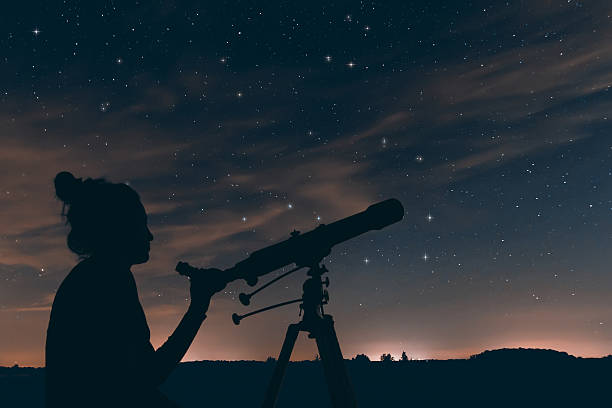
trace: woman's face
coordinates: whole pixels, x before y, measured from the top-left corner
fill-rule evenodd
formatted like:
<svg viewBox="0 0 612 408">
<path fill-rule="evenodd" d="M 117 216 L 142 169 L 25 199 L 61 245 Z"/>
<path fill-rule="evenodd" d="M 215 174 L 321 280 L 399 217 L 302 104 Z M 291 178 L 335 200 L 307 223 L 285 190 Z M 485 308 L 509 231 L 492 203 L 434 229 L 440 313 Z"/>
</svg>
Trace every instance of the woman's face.
<svg viewBox="0 0 612 408">
<path fill-rule="evenodd" d="M 145 263 L 149 260 L 150 242 L 154 239 L 147 225 L 147 215 L 142 204 L 139 200 L 131 209 L 127 211 L 123 218 L 119 227 L 120 231 L 115 247 L 121 258 L 131 265 Z"/>
</svg>

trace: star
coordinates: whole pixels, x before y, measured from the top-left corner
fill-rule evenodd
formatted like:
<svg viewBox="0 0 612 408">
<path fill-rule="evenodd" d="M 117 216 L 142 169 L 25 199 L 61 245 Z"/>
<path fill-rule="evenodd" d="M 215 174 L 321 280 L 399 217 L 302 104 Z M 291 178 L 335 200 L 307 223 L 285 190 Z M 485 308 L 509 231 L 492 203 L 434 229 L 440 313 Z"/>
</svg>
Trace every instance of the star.
<svg viewBox="0 0 612 408">
<path fill-rule="evenodd" d="M 426 252 L 422 257 L 423 260 L 426 261 L 430 258 Z"/>
<path fill-rule="evenodd" d="M 104 102 L 99 105 L 99 110 L 102 112 L 107 112 L 109 110 L 110 106 L 110 102 Z"/>
<path fill-rule="evenodd" d="M 356 64 L 352 61 L 351 61 L 346 64 L 349 68 L 353 68 Z"/>
<path fill-rule="evenodd" d="M 427 217 L 426 217 L 429 223 L 430 222 L 432 221 L 434 217 L 429 213 L 428 213 Z"/>
<path fill-rule="evenodd" d="M 364 261 L 365 264 L 367 264 L 371 261 L 367 258 L 365 258 Z"/>
<path fill-rule="evenodd" d="M 418 154 L 415 158 L 415 161 L 419 163 L 422 163 L 424 159 L 423 156 L 419 155 Z"/>
<path fill-rule="evenodd" d="M 119 58 L 116 58 L 115 62 L 117 63 L 115 64 L 121 64 L 123 63 L 123 59 L 121 57 L 117 57 Z"/>
<path fill-rule="evenodd" d="M 247 217 L 245 216 L 242 217 L 242 222 L 246 222 L 247 221 Z"/>
<path fill-rule="evenodd" d="M 42 31 L 37 28 L 34 28 L 32 31 L 32 33 L 36 36 L 38 36 L 41 32 Z"/>
<path fill-rule="evenodd" d="M 287 205 L 288 209 L 292 209 L 293 207 L 294 206 L 290 203 Z"/>
<path fill-rule="evenodd" d="M 322 219 L 320 218 L 322 217 L 318 216 L 316 217 L 317 221 L 320 221 Z"/>
<path fill-rule="evenodd" d="M 236 94 L 237 97 L 240 98 L 244 95 L 243 94 L 241 91 L 238 91 Z"/>
<path fill-rule="evenodd" d="M 330 62 L 332 61 L 332 57 L 329 55 L 327 55 L 324 57 L 326 62 Z"/>
</svg>

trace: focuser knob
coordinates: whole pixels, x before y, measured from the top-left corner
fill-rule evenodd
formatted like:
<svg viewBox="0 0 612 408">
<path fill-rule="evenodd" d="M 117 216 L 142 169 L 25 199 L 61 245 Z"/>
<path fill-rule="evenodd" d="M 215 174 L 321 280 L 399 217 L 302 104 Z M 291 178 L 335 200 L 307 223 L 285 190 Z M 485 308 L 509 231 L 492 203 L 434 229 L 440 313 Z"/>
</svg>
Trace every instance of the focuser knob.
<svg viewBox="0 0 612 408">
<path fill-rule="evenodd" d="M 242 304 L 246 306 L 247 306 L 251 303 L 250 302 L 251 295 L 243 293 L 240 293 L 239 295 L 239 299 Z"/>
<path fill-rule="evenodd" d="M 235 325 L 239 325 L 242 318 L 241 316 L 236 313 L 233 313 L 232 316 L 232 320 Z"/>
</svg>

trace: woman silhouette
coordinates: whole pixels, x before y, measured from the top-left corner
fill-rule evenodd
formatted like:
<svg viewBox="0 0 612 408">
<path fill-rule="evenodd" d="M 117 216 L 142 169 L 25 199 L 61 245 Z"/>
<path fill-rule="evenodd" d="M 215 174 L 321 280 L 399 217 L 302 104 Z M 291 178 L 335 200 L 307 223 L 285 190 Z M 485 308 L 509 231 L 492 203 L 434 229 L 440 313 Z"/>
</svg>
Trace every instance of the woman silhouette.
<svg viewBox="0 0 612 408">
<path fill-rule="evenodd" d="M 205 317 L 213 294 L 223 289 L 227 283 L 219 269 L 209 269 L 191 280 L 191 304 L 175 331 L 161 347 L 155 350 L 150 342 L 150 334 L 130 266 L 146 262 L 149 258 L 149 244 L 153 237 L 147 226 L 147 216 L 137 193 L 127 185 L 110 183 L 102 179 L 76 179 L 69 172 L 60 172 L 55 179 L 56 196 L 69 208 L 65 215 L 71 227 L 67 240 L 68 247 L 82 258 L 60 285 L 53 303 L 46 339 L 46 398 L 48 407 L 103 407 L 119 406 L 142 407 L 176 407 L 173 403 L 157 390 L 185 354 Z"/>
</svg>

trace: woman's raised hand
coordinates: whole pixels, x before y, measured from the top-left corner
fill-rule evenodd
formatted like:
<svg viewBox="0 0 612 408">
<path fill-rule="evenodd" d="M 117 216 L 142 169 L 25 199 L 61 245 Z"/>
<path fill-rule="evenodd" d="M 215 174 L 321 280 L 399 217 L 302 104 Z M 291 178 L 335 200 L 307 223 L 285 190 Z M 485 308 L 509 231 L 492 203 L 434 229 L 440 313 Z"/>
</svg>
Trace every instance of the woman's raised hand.
<svg viewBox="0 0 612 408">
<path fill-rule="evenodd" d="M 190 280 L 191 284 L 190 288 L 191 298 L 191 304 L 198 309 L 204 311 L 208 309 L 212 296 L 225 288 L 228 282 L 227 273 L 217 268 L 205 268 L 201 269 L 198 269 L 190 274 Z"/>
</svg>

